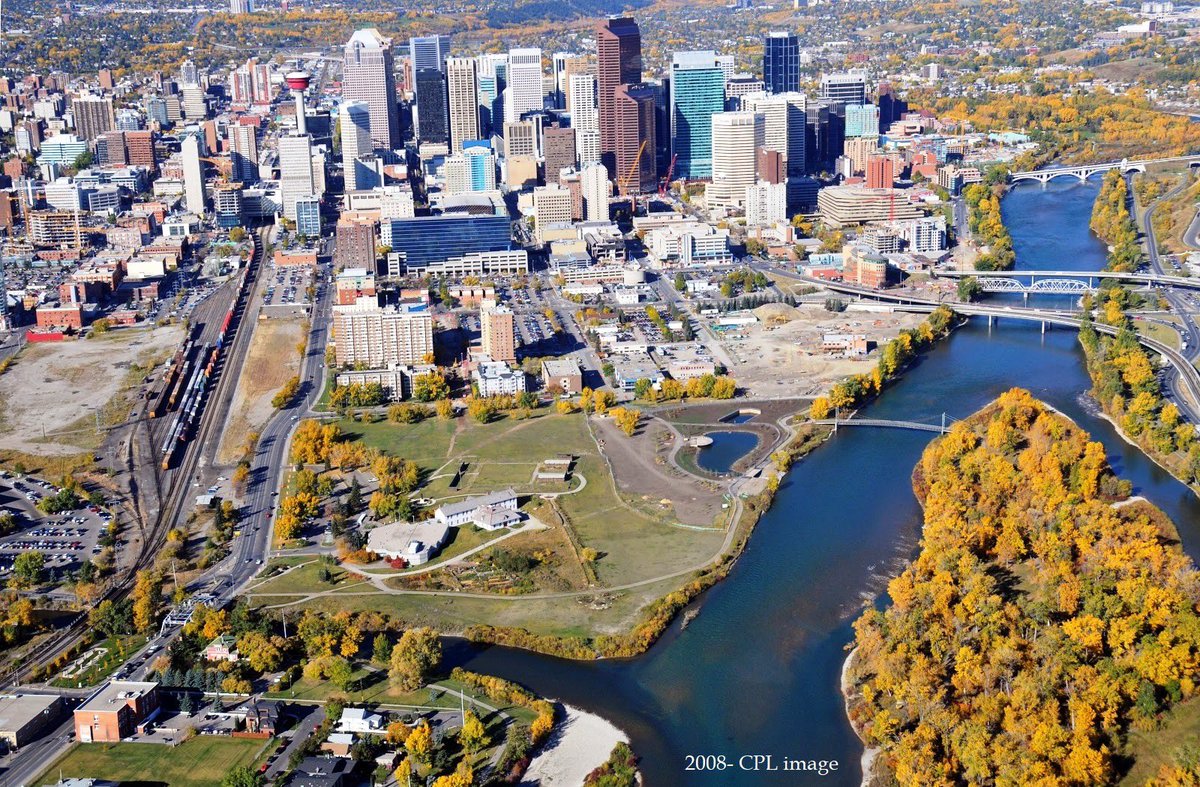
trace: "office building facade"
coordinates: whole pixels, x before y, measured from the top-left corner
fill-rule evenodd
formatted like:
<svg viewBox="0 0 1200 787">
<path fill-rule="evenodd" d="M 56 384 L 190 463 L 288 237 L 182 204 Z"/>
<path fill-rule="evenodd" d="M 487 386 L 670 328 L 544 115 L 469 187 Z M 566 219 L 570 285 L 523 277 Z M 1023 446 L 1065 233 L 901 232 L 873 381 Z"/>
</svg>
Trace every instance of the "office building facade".
<svg viewBox="0 0 1200 787">
<path fill-rule="evenodd" d="M 357 100 L 366 101 L 369 107 L 371 135 L 375 145 L 388 151 L 399 146 L 399 120 L 394 77 L 394 62 L 391 39 L 384 37 L 374 28 L 356 30 L 344 48 L 344 66 L 342 92 L 344 100 Z"/>
<path fill-rule="evenodd" d="M 756 150 L 764 145 L 765 123 L 762 113 L 742 111 L 713 114 L 713 167 L 712 180 L 706 189 L 706 198 L 709 208 L 739 208 L 744 205 L 747 188 L 755 184 Z"/>
<path fill-rule="evenodd" d="M 669 117 L 670 123 L 671 152 L 675 161 L 673 176 L 682 179 L 706 179 L 712 176 L 712 115 L 724 111 L 725 97 L 725 76 L 716 62 L 715 52 L 709 51 L 675 53 L 672 62 Z"/>
<path fill-rule="evenodd" d="M 617 150 L 623 145 L 619 135 L 617 111 L 617 90 L 619 86 L 640 83 L 642 78 L 642 59 L 640 29 L 635 21 L 628 17 L 615 17 L 599 23 L 596 29 L 597 55 L 596 75 L 598 116 L 600 131 L 601 160 L 608 170 L 610 178 L 617 179 L 620 173 Z"/>
<path fill-rule="evenodd" d="M 764 74 L 763 81 L 765 90 L 769 93 L 779 93 L 798 92 L 800 87 L 799 76 L 800 67 L 799 44 L 796 34 L 776 31 L 768 34 L 765 40 L 763 64 Z"/>
<path fill-rule="evenodd" d="M 462 152 L 465 142 L 481 139 L 479 83 L 477 73 L 477 61 L 473 58 L 451 58 L 446 61 L 446 71 L 449 123 L 450 149 L 452 153 Z"/>
<path fill-rule="evenodd" d="M 442 144 L 449 144 L 449 122 L 447 106 L 446 81 L 446 73 L 438 69 L 423 69 L 415 73 L 416 117 L 417 138 L 421 143 Z"/>
</svg>

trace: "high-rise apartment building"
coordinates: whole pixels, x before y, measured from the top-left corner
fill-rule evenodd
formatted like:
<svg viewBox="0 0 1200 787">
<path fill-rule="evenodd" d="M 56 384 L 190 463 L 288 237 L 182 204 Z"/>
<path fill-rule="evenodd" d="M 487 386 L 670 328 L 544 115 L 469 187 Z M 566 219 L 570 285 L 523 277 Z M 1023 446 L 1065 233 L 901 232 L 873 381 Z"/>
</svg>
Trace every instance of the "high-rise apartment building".
<svg viewBox="0 0 1200 787">
<path fill-rule="evenodd" d="M 508 60 L 508 75 L 506 92 L 505 113 L 506 120 L 519 120 L 526 112 L 541 111 L 544 107 L 544 90 L 542 66 L 542 53 L 540 48 L 520 48 L 510 50 Z"/>
<path fill-rule="evenodd" d="M 866 73 L 861 71 L 851 71 L 843 73 L 822 74 L 820 85 L 820 98 L 830 104 L 845 105 L 866 103 Z"/>
<path fill-rule="evenodd" d="M 616 145 L 615 158 L 616 181 L 619 193 L 623 195 L 652 192 L 657 190 L 657 172 L 655 151 L 656 129 L 656 92 L 653 86 L 642 84 L 621 84 L 616 87 L 613 98 L 613 134 Z"/>
<path fill-rule="evenodd" d="M 353 191 L 364 188 L 366 184 L 359 184 L 359 159 L 371 155 L 373 147 L 370 129 L 370 108 L 368 102 L 357 100 L 342 102 L 340 109 L 340 135 L 345 191 Z"/>
<path fill-rule="evenodd" d="M 768 34 L 765 40 L 763 64 L 764 74 L 763 80 L 765 90 L 769 93 L 799 92 L 799 69 L 800 63 L 798 38 L 794 33 L 775 31 Z"/>
<path fill-rule="evenodd" d="M 259 157 L 257 139 L 257 127 L 253 125 L 237 123 L 232 123 L 228 128 L 228 144 L 230 153 L 231 169 L 231 175 L 234 180 L 246 184 L 252 184 L 258 181 Z"/>
<path fill-rule="evenodd" d="M 296 220 L 296 201 L 302 197 L 307 197 L 318 193 L 314 177 L 312 163 L 313 155 L 311 139 L 308 135 L 295 135 L 278 138 L 278 158 L 280 173 L 280 196 L 284 217 L 292 221 Z"/>
<path fill-rule="evenodd" d="M 482 352 L 493 360 L 511 363 L 516 362 L 516 346 L 515 315 L 511 309 L 486 299 L 481 306 L 480 319 Z"/>
<path fill-rule="evenodd" d="M 889 189 L 894 186 L 895 178 L 895 163 L 890 155 L 883 154 L 874 154 L 868 157 L 866 171 L 866 187 L 873 189 Z"/>
<path fill-rule="evenodd" d="M 473 58 L 451 58 L 446 61 L 446 72 L 449 112 L 450 149 L 452 153 L 463 151 L 464 142 L 481 139 L 479 85 L 477 73 L 477 61 Z"/>
<path fill-rule="evenodd" d="M 569 91 L 568 102 L 571 108 L 572 127 L 576 130 L 576 139 L 577 157 L 581 166 L 601 161 L 601 153 L 599 119 L 596 97 L 597 93 L 597 80 L 595 74 L 573 73 L 569 77 Z"/>
<path fill-rule="evenodd" d="M 444 70 L 449 56 L 451 40 L 450 36 L 440 35 L 426 36 L 410 37 L 409 49 L 413 72 L 424 69 L 431 69 Z"/>
<path fill-rule="evenodd" d="M 112 99 L 95 96 L 79 96 L 72 101 L 71 109 L 77 134 L 83 140 L 90 141 L 115 128 L 115 119 Z"/>
<path fill-rule="evenodd" d="M 763 114 L 747 111 L 720 113 L 713 115 L 713 163 L 712 182 L 706 187 L 706 200 L 709 208 L 738 208 L 743 206 L 746 195 L 746 189 L 756 183 L 756 150 L 764 145 L 765 133 L 765 122 Z"/>
<path fill-rule="evenodd" d="M 610 220 L 609 201 L 611 194 L 611 183 L 608 178 L 606 169 L 597 162 L 583 167 L 580 176 L 585 215 L 587 222 L 606 222 Z"/>
<path fill-rule="evenodd" d="M 672 61 L 670 100 L 670 138 L 675 159 L 674 176 L 684 179 L 702 179 L 712 177 L 712 115 L 724 111 L 725 93 L 725 76 L 717 64 L 714 51 L 676 52 Z"/>
<path fill-rule="evenodd" d="M 443 174 L 445 182 L 445 193 L 449 196 L 466 192 L 493 191 L 496 187 L 496 170 L 495 157 L 489 146 L 477 145 L 466 148 L 463 152 L 448 157 L 443 166 Z"/>
<path fill-rule="evenodd" d="M 547 229 L 556 225 L 571 224 L 573 212 L 573 201 L 571 193 L 568 189 L 556 184 L 535 188 L 533 194 L 533 200 L 535 224 L 535 239 L 540 244 L 545 243 L 546 239 L 544 234 Z"/>
<path fill-rule="evenodd" d="M 157 170 L 157 159 L 152 131 L 147 130 L 125 131 L 125 141 L 128 161 L 129 165 L 146 167 L 152 171 Z"/>
<path fill-rule="evenodd" d="M 234 15 L 247 14 L 254 12 L 253 0 L 230 0 L 230 13 Z"/>
<path fill-rule="evenodd" d="M 444 144 L 449 143 L 449 135 L 446 93 L 446 73 L 437 69 L 423 69 L 415 73 L 417 130 L 417 137 L 421 143 Z"/>
<path fill-rule="evenodd" d="M 348 213 L 339 218 L 336 228 L 336 266 L 341 269 L 356 268 L 364 268 L 373 272 L 376 266 L 377 235 L 374 216 Z"/>
<path fill-rule="evenodd" d="M 372 138 L 377 146 L 389 151 L 399 145 L 399 121 L 394 78 L 394 64 L 391 39 L 383 37 L 375 28 L 356 30 L 344 48 L 343 99 L 366 101 L 370 108 L 370 125 Z"/>
<path fill-rule="evenodd" d="M 618 168 L 617 151 L 622 146 L 618 134 L 616 103 L 618 86 L 640 83 L 642 78 L 642 62 L 640 28 L 631 17 L 614 17 L 599 23 L 596 30 L 597 50 L 597 99 L 600 135 L 601 161 L 608 169 L 610 178 L 617 179 L 622 174 Z"/>
<path fill-rule="evenodd" d="M 537 156 L 537 145 L 536 128 L 534 122 L 527 121 L 509 121 L 504 124 L 505 158 L 510 159 L 518 157 L 528 157 L 533 158 Z"/>
<path fill-rule="evenodd" d="M 352 305 L 334 305 L 332 310 L 335 345 L 335 363 L 339 366 L 362 364 L 368 368 L 377 369 L 421 363 L 434 351 L 432 316 L 424 304 L 382 308 L 372 298 Z"/>
</svg>

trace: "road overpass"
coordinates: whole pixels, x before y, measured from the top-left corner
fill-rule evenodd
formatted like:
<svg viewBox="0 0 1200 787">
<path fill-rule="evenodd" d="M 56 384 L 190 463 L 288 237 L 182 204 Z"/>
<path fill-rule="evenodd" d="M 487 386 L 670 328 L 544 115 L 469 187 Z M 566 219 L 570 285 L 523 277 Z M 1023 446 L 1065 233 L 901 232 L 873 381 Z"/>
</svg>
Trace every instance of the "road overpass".
<svg viewBox="0 0 1200 787">
<path fill-rule="evenodd" d="M 1177 163 L 1187 163 L 1191 166 L 1200 166 L 1200 155 L 1135 161 L 1126 160 L 1096 164 L 1056 167 L 1039 170 L 1010 173 L 1009 178 L 1010 182 L 1035 181 L 1045 184 L 1058 177 L 1068 176 L 1077 178 L 1081 182 L 1085 182 L 1097 173 L 1118 170 L 1123 174 L 1134 172 L 1146 172 L 1150 165 Z"/>
</svg>

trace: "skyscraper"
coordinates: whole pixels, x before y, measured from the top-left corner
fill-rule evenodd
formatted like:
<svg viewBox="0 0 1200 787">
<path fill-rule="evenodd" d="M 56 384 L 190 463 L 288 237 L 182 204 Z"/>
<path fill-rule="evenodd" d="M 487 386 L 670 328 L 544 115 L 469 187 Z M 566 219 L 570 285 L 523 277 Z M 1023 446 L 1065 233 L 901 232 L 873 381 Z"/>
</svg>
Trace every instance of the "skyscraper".
<svg viewBox="0 0 1200 787">
<path fill-rule="evenodd" d="M 358 176 L 358 159 L 372 153 L 372 141 L 370 133 L 370 108 L 366 101 L 349 101 L 342 103 L 340 110 L 340 135 L 345 187 L 347 192 L 363 188 Z"/>
<path fill-rule="evenodd" d="M 576 131 L 577 157 L 581 165 L 601 162 L 599 119 L 596 100 L 597 79 L 594 74 L 580 73 L 572 73 L 569 77 L 569 91 L 568 102 L 571 109 L 572 126 Z"/>
<path fill-rule="evenodd" d="M 613 133 L 616 144 L 615 156 L 616 181 L 621 195 L 653 192 L 657 187 L 655 148 L 655 88 L 645 84 L 621 84 L 616 87 L 613 97 Z"/>
<path fill-rule="evenodd" d="M 416 94 L 417 136 L 421 143 L 448 144 L 449 138 L 446 93 L 446 74 L 440 70 L 427 68 L 416 72 L 415 79 Z"/>
<path fill-rule="evenodd" d="M 862 137 L 878 137 L 880 132 L 880 115 L 878 107 L 872 104 L 850 104 L 845 107 L 845 135 L 847 139 Z"/>
<path fill-rule="evenodd" d="M 394 76 L 394 64 L 390 38 L 383 37 L 375 28 L 356 30 L 344 49 L 343 99 L 348 100 L 362 100 L 367 102 L 370 108 L 370 125 L 372 138 L 378 147 L 389 150 L 399 146 L 399 123 Z"/>
<path fill-rule="evenodd" d="M 756 150 L 764 145 L 765 133 L 764 115 L 755 112 L 742 111 L 713 114 L 712 118 L 713 154 L 712 181 L 706 189 L 706 198 L 709 208 L 720 207 L 732 208 L 743 206 L 747 187 L 754 185 L 756 181 Z"/>
<path fill-rule="evenodd" d="M 231 168 L 231 175 L 234 180 L 246 184 L 254 184 L 258 179 L 258 170 L 259 160 L 257 142 L 257 126 L 235 123 L 228 126 L 228 143 L 230 152 Z"/>
<path fill-rule="evenodd" d="M 791 92 L 771 95 L 764 93 L 748 94 L 742 97 L 742 109 L 762 114 L 764 119 L 764 149 L 780 154 L 784 177 L 788 185 L 788 203 L 794 208 L 800 203 L 799 184 L 807 173 L 808 160 L 807 139 L 807 98 L 804 93 Z"/>
<path fill-rule="evenodd" d="M 519 48 L 510 50 L 508 61 L 508 77 L 505 110 L 505 120 L 510 121 L 519 120 L 526 112 L 543 110 L 544 104 L 544 93 L 541 50 L 537 48 Z"/>
<path fill-rule="evenodd" d="M 410 37 L 409 51 L 414 73 L 422 69 L 431 69 L 444 70 L 449 53 L 451 40 L 450 36 L 440 35 Z"/>
<path fill-rule="evenodd" d="M 576 133 L 574 128 L 548 127 L 543 128 L 543 144 L 545 180 L 546 184 L 559 183 L 560 174 L 563 169 L 574 168 L 577 160 L 576 141 Z"/>
<path fill-rule="evenodd" d="M 279 138 L 278 149 L 280 176 L 280 196 L 282 203 L 284 217 L 294 221 L 296 217 L 296 203 L 298 199 L 316 194 L 317 190 L 313 174 L 311 138 L 307 136 L 294 135 Z"/>
<path fill-rule="evenodd" d="M 866 171 L 866 188 L 892 188 L 895 184 L 895 164 L 891 156 L 884 154 L 873 154 L 868 157 Z"/>
<path fill-rule="evenodd" d="M 563 52 L 555 52 L 552 58 L 552 62 L 554 81 L 554 92 L 552 98 L 553 108 L 568 109 L 567 98 L 569 77 L 572 72 L 572 62 L 581 59 L 579 55 Z"/>
<path fill-rule="evenodd" d="M 446 61 L 446 73 L 448 96 L 450 142 L 452 153 L 461 151 L 466 141 L 481 139 L 479 85 L 477 74 L 477 64 L 475 58 L 451 58 Z"/>
<path fill-rule="evenodd" d="M 714 51 L 697 51 L 675 53 L 672 64 L 670 99 L 670 134 L 675 163 L 674 176 L 684 179 L 701 179 L 712 175 L 712 131 L 711 116 L 724 110 L 724 74 L 717 64 Z"/>
<path fill-rule="evenodd" d="M 795 92 L 799 90 L 799 43 L 795 34 L 781 31 L 776 31 L 768 34 L 765 40 L 763 65 L 764 69 L 764 88 L 769 93 Z"/>
<path fill-rule="evenodd" d="M 866 100 L 866 73 L 861 71 L 851 71 L 843 73 L 822 74 L 820 85 L 820 98 L 833 105 L 863 104 Z"/>
<path fill-rule="evenodd" d="M 201 158 L 204 154 L 202 137 L 197 133 L 191 133 L 184 137 L 181 144 L 182 163 L 183 167 L 185 204 L 188 211 L 203 217 L 206 209 L 204 179 Z"/>
<path fill-rule="evenodd" d="M 252 13 L 254 9 L 252 0 L 230 0 L 230 13 L 235 15 Z"/>
<path fill-rule="evenodd" d="M 608 169 L 610 178 L 619 178 L 617 151 L 619 146 L 616 111 L 616 92 L 619 85 L 640 83 L 642 78 L 642 63 L 640 29 L 635 21 L 628 17 L 614 17 L 599 23 L 596 30 L 597 48 L 597 98 L 600 138 L 601 160 Z"/>
<path fill-rule="evenodd" d="M 480 318 L 481 330 L 481 341 L 483 353 L 495 361 L 516 362 L 515 314 L 508 307 L 497 305 L 493 300 L 486 300 L 481 306 Z"/>
<path fill-rule="evenodd" d="M 581 174 L 581 183 L 586 219 L 590 222 L 606 222 L 610 220 L 609 205 L 609 198 L 611 194 L 611 183 L 608 179 L 606 170 L 599 162 L 583 167 Z"/>
</svg>

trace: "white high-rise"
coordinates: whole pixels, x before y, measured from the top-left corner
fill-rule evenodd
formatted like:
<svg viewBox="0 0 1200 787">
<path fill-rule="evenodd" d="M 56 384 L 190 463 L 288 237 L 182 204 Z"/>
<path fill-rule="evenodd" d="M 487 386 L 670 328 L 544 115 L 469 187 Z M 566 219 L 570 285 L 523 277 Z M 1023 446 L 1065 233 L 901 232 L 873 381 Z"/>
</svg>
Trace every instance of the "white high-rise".
<svg viewBox="0 0 1200 787">
<path fill-rule="evenodd" d="M 741 111 L 717 113 L 712 116 L 712 146 L 713 152 L 712 181 L 706 188 L 706 201 L 709 208 L 739 208 L 744 205 L 747 187 L 756 184 L 756 151 L 764 144 L 765 126 L 763 115 L 753 112 Z"/>
<path fill-rule="evenodd" d="M 181 151 L 184 179 L 184 188 L 185 204 L 188 211 L 198 215 L 204 215 L 206 209 L 204 180 L 202 166 L 200 159 L 204 152 L 201 135 L 193 133 L 184 137 L 181 144 Z"/>
<path fill-rule="evenodd" d="M 519 120 L 524 113 L 531 111 L 541 111 L 544 106 L 544 90 L 542 66 L 542 53 L 540 48 L 518 48 L 509 51 L 508 78 L 506 90 L 505 117 L 507 121 Z"/>
<path fill-rule="evenodd" d="M 570 75 L 568 88 L 572 127 L 576 130 L 576 142 L 577 156 L 581 166 L 600 161 L 600 142 L 599 121 L 597 105 L 597 81 L 595 75 L 574 73 Z"/>
<path fill-rule="evenodd" d="M 462 151 L 464 142 L 481 138 L 479 103 L 479 87 L 476 58 L 449 58 L 446 62 L 446 71 L 451 154 Z"/>
<path fill-rule="evenodd" d="M 770 226 L 787 221 L 786 200 L 786 184 L 780 183 L 774 184 L 761 181 L 746 188 L 745 214 L 747 226 L 754 227 Z"/>
<path fill-rule="evenodd" d="M 800 180 L 805 175 L 807 154 L 806 149 L 807 99 L 804 93 L 790 92 L 771 94 L 757 92 L 742 96 L 742 110 L 762 114 L 764 118 L 764 148 L 781 154 L 784 166 L 784 172 L 794 191 Z"/>
<path fill-rule="evenodd" d="M 552 57 L 554 84 L 554 107 L 560 109 L 567 109 L 567 103 L 569 66 L 572 62 L 580 59 L 579 55 L 563 52 L 555 52 Z"/>
<path fill-rule="evenodd" d="M 366 101 L 346 101 L 341 104 L 340 117 L 341 151 L 346 191 L 353 191 L 364 187 L 359 184 L 357 160 L 362 157 L 370 155 L 372 151 L 372 143 L 370 121 L 370 107 Z"/>
<path fill-rule="evenodd" d="M 283 217 L 294 221 L 296 217 L 296 202 L 299 198 L 315 195 L 316 189 L 313 173 L 313 154 L 310 136 L 282 136 L 278 143 L 278 151 L 280 174 L 280 197 L 283 204 Z"/>
<path fill-rule="evenodd" d="M 590 222 L 606 222 L 610 220 L 609 205 L 609 198 L 611 194 L 611 183 L 607 176 L 607 169 L 601 164 L 597 162 L 583 167 L 580 174 L 582 195 L 586 220 Z"/>
</svg>

